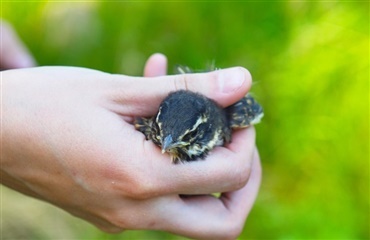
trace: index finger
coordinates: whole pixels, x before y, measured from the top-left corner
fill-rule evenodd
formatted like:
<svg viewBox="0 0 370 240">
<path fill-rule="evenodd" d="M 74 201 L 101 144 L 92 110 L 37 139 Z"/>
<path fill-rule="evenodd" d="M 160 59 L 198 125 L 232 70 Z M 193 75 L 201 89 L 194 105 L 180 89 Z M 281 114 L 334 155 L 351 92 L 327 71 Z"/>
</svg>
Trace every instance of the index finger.
<svg viewBox="0 0 370 240">
<path fill-rule="evenodd" d="M 155 192 L 162 194 L 207 194 L 217 192 L 227 192 L 242 188 L 248 180 L 251 168 L 253 151 L 255 144 L 255 131 L 253 126 L 249 128 L 240 130 L 234 132 L 232 142 L 226 147 L 218 147 L 211 151 L 209 156 L 204 160 L 179 164 L 172 164 L 169 154 L 162 155 L 159 148 L 150 141 L 144 143 L 145 148 L 142 158 L 147 158 L 151 156 L 147 161 L 153 161 L 151 173 L 155 175 L 151 178 L 154 179 Z M 151 154 L 148 153 L 150 150 Z"/>
</svg>

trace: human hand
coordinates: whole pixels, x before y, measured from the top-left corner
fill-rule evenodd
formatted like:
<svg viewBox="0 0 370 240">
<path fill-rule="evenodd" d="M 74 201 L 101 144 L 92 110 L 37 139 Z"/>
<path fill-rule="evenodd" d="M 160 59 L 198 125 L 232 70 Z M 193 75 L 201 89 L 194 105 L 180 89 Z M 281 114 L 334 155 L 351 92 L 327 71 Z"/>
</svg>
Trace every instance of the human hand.
<svg viewBox="0 0 370 240">
<path fill-rule="evenodd" d="M 223 194 L 220 200 L 224 202 L 225 207 L 227 206 L 224 197 L 229 198 L 234 200 L 232 204 L 239 203 L 229 212 L 233 212 L 230 214 L 237 214 L 239 209 L 239 218 L 237 218 L 231 223 L 234 223 L 234 228 L 230 227 L 235 231 L 229 230 L 226 232 L 230 233 L 230 239 L 234 239 L 239 235 L 243 228 L 245 220 L 254 204 L 255 199 L 257 196 L 261 181 L 262 174 L 262 170 L 261 165 L 259 154 L 256 145 L 254 149 L 251 169 L 250 170 L 250 176 L 246 185 L 240 189 L 235 191 Z M 167 61 L 166 57 L 161 54 L 154 54 L 148 60 L 144 70 L 144 76 L 149 77 L 154 77 L 166 75 L 167 69 Z M 212 235 L 210 235 L 210 239 L 212 239 Z"/>
<path fill-rule="evenodd" d="M 158 61 L 158 56 L 150 59 L 145 70 L 148 78 L 114 75 L 88 69 L 68 67 L 46 67 L 5 71 L 1 73 L 3 90 L 2 109 L 2 141 L 1 163 L 2 183 L 16 190 L 51 203 L 110 232 L 117 232 L 126 229 L 151 229 L 162 230 L 194 238 L 212 239 L 219 238 L 236 238 L 242 229 L 246 217 L 252 206 L 257 193 L 260 180 L 259 158 L 255 146 L 255 133 L 253 127 L 233 133 L 233 142 L 227 146 L 215 148 L 205 161 L 173 165 L 168 155 L 162 155 L 160 150 L 150 141 L 146 141 L 143 134 L 135 130 L 131 123 L 133 116 L 150 116 L 154 114 L 163 98 L 171 91 L 184 88 L 200 92 L 226 106 L 232 104 L 245 95 L 251 84 L 249 72 L 241 68 L 227 69 L 209 73 L 171 76 L 162 76 L 165 70 L 153 67 Z M 209 195 L 193 196 L 197 194 L 208 194 L 215 192 L 226 192 L 218 199 Z M 179 197 L 184 194 L 192 196 Z M 244 81 L 238 83 L 237 78 Z"/>
<path fill-rule="evenodd" d="M 20 39 L 14 30 L 11 25 L 4 21 L 0 21 L 0 30 L 1 34 L 0 39 L 1 42 L 0 47 L 0 69 L 5 69 L 24 68 L 31 67 L 35 66 L 35 60 Z"/>
</svg>

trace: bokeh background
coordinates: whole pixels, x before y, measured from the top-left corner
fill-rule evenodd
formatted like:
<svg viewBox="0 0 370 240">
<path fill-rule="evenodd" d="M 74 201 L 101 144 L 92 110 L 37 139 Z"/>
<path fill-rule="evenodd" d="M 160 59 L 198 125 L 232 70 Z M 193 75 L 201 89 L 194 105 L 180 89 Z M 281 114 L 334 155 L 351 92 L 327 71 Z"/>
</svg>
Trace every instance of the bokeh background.
<svg viewBox="0 0 370 240">
<path fill-rule="evenodd" d="M 184 64 L 196 69 L 202 69 L 214 61 L 216 66 L 222 68 L 238 65 L 248 68 L 253 75 L 254 83 L 252 90 L 255 96 L 265 108 L 265 116 L 262 123 L 256 127 L 258 135 L 257 143 L 260 151 L 264 173 L 261 189 L 256 204 L 247 221 L 240 239 L 369 239 L 369 1 L 205 1 L 201 2 L 173 1 L 100 1 L 61 2 L 43 1 L 1 1 L 1 18 L 11 23 L 34 55 L 39 65 L 69 65 L 86 67 L 116 73 L 141 76 L 145 61 L 153 52 L 162 52 L 168 56 L 170 70 L 176 64 Z M 1 239 L 184 239 L 178 236 L 156 231 L 129 231 L 116 235 L 107 234 L 51 205 L 23 196 L 2 186 L 1 191 Z"/>
</svg>

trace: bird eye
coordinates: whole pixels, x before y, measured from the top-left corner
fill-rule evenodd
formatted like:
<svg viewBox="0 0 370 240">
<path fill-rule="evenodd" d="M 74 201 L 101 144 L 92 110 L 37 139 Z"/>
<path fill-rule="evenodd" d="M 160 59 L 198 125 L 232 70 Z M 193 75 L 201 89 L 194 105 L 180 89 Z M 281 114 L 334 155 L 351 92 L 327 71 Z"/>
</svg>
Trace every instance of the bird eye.
<svg viewBox="0 0 370 240">
<path fill-rule="evenodd" d="M 190 141 L 196 138 L 198 134 L 198 131 L 196 130 L 193 131 L 187 134 L 183 137 L 183 141 Z"/>
</svg>

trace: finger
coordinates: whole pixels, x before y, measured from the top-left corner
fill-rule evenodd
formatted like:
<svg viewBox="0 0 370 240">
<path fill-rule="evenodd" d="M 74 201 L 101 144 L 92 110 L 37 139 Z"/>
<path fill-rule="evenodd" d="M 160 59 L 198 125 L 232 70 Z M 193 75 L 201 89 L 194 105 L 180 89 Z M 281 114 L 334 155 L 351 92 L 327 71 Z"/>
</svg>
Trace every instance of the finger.
<svg viewBox="0 0 370 240">
<path fill-rule="evenodd" d="M 187 237 L 191 239 L 235 239 L 232 227 L 235 223 L 230 217 L 227 210 L 220 200 L 208 195 L 200 195 L 187 198 L 178 198 L 177 201 L 169 201 L 167 205 L 166 205 L 161 217 L 164 220 L 162 224 L 158 226 L 158 230 L 162 230 Z"/>
<path fill-rule="evenodd" d="M 255 129 L 253 127 L 237 131 L 233 135 L 233 142 L 226 147 L 221 147 L 215 148 L 205 160 L 201 160 L 194 162 L 179 164 L 172 164 L 168 154 L 161 154 L 160 149 L 149 141 L 144 141 L 144 149 L 142 159 L 146 159 L 152 166 L 151 171 L 152 177 L 156 182 L 152 185 L 157 186 L 153 190 L 162 194 L 207 194 L 217 192 L 227 192 L 242 188 L 248 180 L 252 161 L 252 156 L 255 143 Z"/>
<path fill-rule="evenodd" d="M 221 195 L 220 200 L 222 200 L 226 208 L 230 210 L 240 218 L 245 220 L 253 206 L 257 196 L 261 182 L 262 175 L 262 171 L 260 159 L 258 151 L 256 147 L 255 147 L 253 155 L 253 160 L 252 164 L 250 177 L 247 184 L 242 189 L 232 192 L 228 192 Z"/>
<path fill-rule="evenodd" d="M 147 61 L 144 68 L 144 77 L 153 77 L 162 76 L 166 75 L 167 71 L 167 59 L 165 55 L 158 53 L 154 53 L 156 54 L 151 55 Z"/>
<path fill-rule="evenodd" d="M 0 53 L 0 68 L 2 69 L 23 68 L 35 66 L 35 61 L 25 46 L 21 41 L 11 26 L 2 20 L 0 23 L 1 38 Z"/>
<path fill-rule="evenodd" d="M 163 230 L 172 232 L 192 238 L 201 239 L 236 239 L 242 231 L 246 219 L 255 201 L 261 181 L 261 166 L 257 150 L 255 149 L 253 156 L 253 161 L 251 177 L 247 185 L 241 189 L 236 191 L 224 194 L 218 199 L 208 195 L 194 196 L 180 199 L 170 202 L 166 211 L 167 217 L 170 221 L 163 226 Z"/>
<path fill-rule="evenodd" d="M 150 116 L 156 113 L 161 102 L 169 93 L 177 90 L 184 89 L 201 93 L 217 101 L 222 106 L 228 106 L 237 101 L 247 93 L 251 86 L 251 75 L 247 70 L 241 67 L 232 68 L 205 73 L 171 75 L 153 78 L 138 78 L 116 75 L 112 75 L 112 81 L 110 82 L 112 91 L 108 95 L 114 102 L 119 103 L 120 107 L 119 113 L 123 114 L 137 116 Z"/>
</svg>

